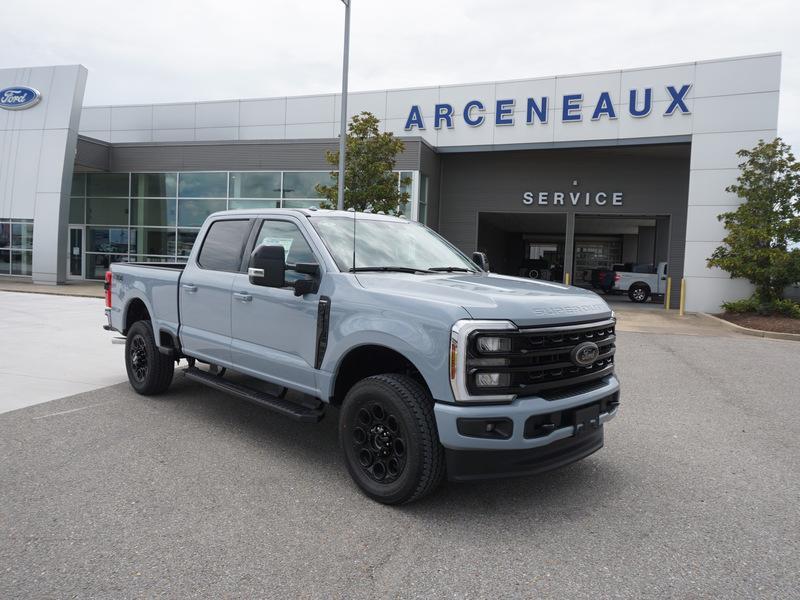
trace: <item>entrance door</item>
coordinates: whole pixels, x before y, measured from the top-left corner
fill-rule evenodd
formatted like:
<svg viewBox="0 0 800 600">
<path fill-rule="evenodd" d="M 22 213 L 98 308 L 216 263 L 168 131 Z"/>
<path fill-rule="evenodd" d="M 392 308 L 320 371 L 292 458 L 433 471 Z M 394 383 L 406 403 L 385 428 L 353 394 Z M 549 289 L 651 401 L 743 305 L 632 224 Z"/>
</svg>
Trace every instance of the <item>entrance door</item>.
<svg viewBox="0 0 800 600">
<path fill-rule="evenodd" d="M 83 238 L 84 231 L 83 227 L 76 227 L 70 226 L 69 229 L 68 241 L 67 274 L 68 279 L 84 279 L 84 263 L 83 259 L 84 255 Z"/>
</svg>

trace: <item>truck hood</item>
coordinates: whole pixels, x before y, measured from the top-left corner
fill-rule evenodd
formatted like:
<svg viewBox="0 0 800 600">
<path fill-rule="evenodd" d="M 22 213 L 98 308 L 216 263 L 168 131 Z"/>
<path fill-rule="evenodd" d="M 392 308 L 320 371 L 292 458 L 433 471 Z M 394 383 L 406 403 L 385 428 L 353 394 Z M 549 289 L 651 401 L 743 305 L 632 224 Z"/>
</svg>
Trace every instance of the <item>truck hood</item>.
<svg viewBox="0 0 800 600">
<path fill-rule="evenodd" d="M 382 273 L 359 273 L 356 278 L 364 288 L 372 291 L 462 306 L 474 319 L 507 319 L 522 327 L 577 322 L 611 317 L 612 311 L 604 300 L 593 292 L 557 283 L 488 273 L 461 273 L 425 275 L 386 272 Z"/>
</svg>

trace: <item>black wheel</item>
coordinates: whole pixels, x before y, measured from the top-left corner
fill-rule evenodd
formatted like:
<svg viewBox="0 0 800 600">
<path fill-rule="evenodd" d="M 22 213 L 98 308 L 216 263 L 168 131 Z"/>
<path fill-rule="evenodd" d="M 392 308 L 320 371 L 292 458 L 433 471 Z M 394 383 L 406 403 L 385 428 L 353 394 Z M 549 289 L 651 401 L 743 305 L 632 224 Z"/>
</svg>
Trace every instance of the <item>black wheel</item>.
<svg viewBox="0 0 800 600">
<path fill-rule="evenodd" d="M 174 363 L 171 357 L 161 354 L 156 345 L 150 321 L 138 321 L 128 330 L 125 347 L 125 358 L 128 377 L 131 385 L 137 393 L 144 395 L 154 395 L 166 391 L 172 380 L 174 369 Z"/>
<path fill-rule="evenodd" d="M 385 504 L 399 504 L 414 501 L 430 493 L 440 482 L 444 473 L 444 451 L 439 443 L 433 411 L 433 400 L 423 386 L 407 375 L 385 374 L 365 378 L 350 389 L 343 403 L 339 423 L 340 440 L 348 470 L 356 483 L 368 497 Z"/>
<path fill-rule="evenodd" d="M 643 303 L 647 301 L 650 295 L 650 290 L 648 286 L 644 284 L 635 284 L 630 287 L 628 293 L 630 300 L 636 303 Z"/>
</svg>

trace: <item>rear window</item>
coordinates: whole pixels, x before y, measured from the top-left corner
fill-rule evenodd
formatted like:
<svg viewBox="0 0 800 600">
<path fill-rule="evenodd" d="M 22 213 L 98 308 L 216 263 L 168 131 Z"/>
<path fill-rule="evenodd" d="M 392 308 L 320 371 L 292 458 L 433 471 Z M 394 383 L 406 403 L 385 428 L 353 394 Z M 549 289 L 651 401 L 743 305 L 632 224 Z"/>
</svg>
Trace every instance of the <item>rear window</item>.
<svg viewBox="0 0 800 600">
<path fill-rule="evenodd" d="M 200 266 L 205 269 L 236 272 L 240 270 L 242 255 L 246 239 L 250 231 L 250 222 L 246 220 L 223 220 L 212 223 L 205 238 L 197 261 Z"/>
</svg>

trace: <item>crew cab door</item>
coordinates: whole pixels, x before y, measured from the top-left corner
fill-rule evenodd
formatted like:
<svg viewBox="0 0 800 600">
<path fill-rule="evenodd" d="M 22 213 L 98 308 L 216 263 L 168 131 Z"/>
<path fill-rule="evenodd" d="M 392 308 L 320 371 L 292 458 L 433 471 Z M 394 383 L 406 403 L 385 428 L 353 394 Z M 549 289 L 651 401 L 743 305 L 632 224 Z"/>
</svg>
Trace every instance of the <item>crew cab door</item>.
<svg viewBox="0 0 800 600">
<path fill-rule="evenodd" d="M 243 254 L 253 223 L 250 219 L 221 219 L 210 223 L 198 252 L 194 252 L 181 276 L 179 292 L 180 322 L 180 338 L 183 349 L 187 355 L 216 364 L 230 364 L 231 320 L 231 290 L 236 276 L 243 268 Z"/>
<path fill-rule="evenodd" d="M 231 354 L 237 369 L 254 376 L 315 395 L 316 391 L 315 361 L 319 292 L 296 296 L 292 285 L 296 279 L 309 277 L 292 270 L 295 263 L 317 263 L 323 268 L 322 262 L 299 225 L 293 218 L 267 218 L 257 224 L 257 233 L 251 247 L 265 246 L 283 246 L 286 256 L 286 286 L 279 288 L 252 285 L 246 273 L 235 275 L 232 291 L 232 331 Z"/>
</svg>

